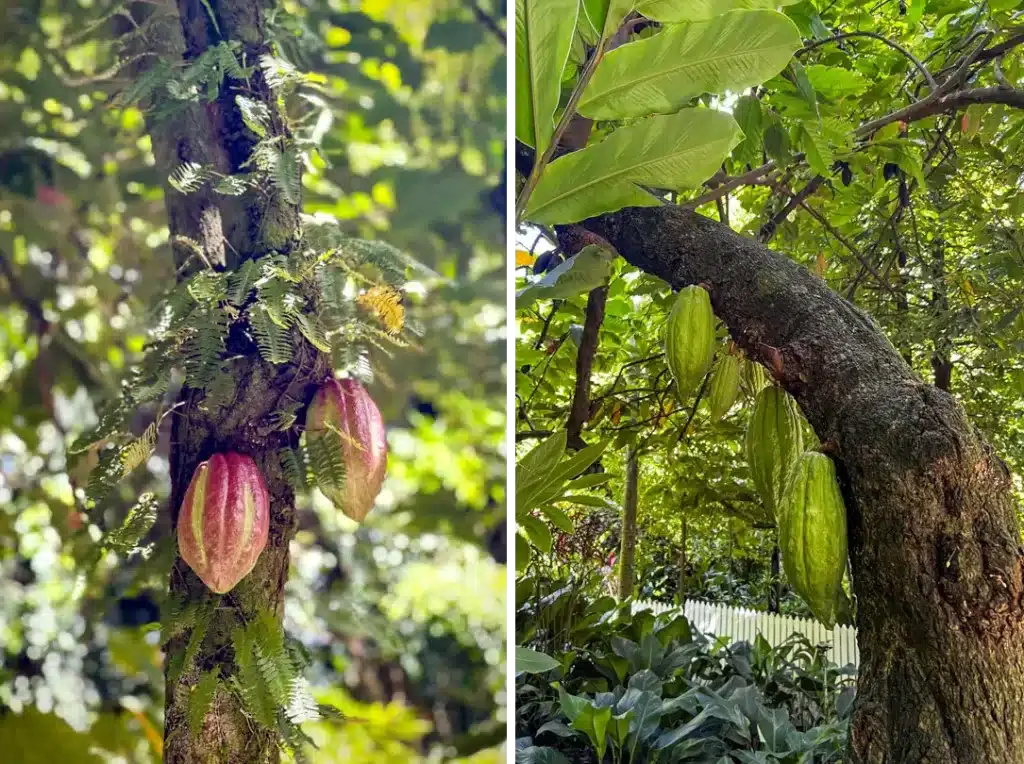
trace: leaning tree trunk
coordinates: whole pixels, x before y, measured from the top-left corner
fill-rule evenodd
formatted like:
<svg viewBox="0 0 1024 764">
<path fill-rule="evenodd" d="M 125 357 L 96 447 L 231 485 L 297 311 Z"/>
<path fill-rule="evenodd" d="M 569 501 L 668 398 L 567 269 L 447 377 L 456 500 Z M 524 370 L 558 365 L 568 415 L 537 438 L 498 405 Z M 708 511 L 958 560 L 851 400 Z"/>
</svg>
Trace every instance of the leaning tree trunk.
<svg viewBox="0 0 1024 764">
<path fill-rule="evenodd" d="M 309 402 L 317 380 L 328 372 L 323 359 L 305 343 L 298 343 L 303 361 L 274 367 L 262 361 L 254 344 L 240 332 L 230 333 L 222 374 L 230 374 L 234 392 L 226 402 L 210 403 L 201 390 L 183 388 L 175 414 L 170 459 L 172 521 L 176 523 L 179 506 L 196 465 L 214 452 L 232 450 L 251 455 L 263 473 L 270 496 L 270 527 L 268 543 L 252 573 L 217 602 L 217 609 L 194 658 L 177 677 L 171 667 L 179 665 L 192 634 L 187 631 L 166 644 L 166 669 L 165 764 L 263 764 L 279 761 L 278 733 L 248 721 L 236 696 L 221 681 L 203 723 L 193 730 L 187 722 L 188 699 L 200 675 L 217 669 L 222 680 L 228 680 L 236 671 L 231 640 L 232 629 L 268 609 L 280 622 L 289 561 L 287 548 L 296 523 L 293 492 L 282 472 L 277 450 L 296 443 L 297 433 L 269 428 L 267 418 L 280 404 L 283 394 Z M 289 253 L 299 238 L 299 205 L 286 202 L 272 187 L 234 197 L 202 189 L 185 195 L 165 185 L 166 204 L 177 270 L 181 278 L 206 263 L 217 269 L 237 267 L 240 262 L 273 252 Z M 209 47 L 223 40 L 238 41 L 248 63 L 271 50 L 264 37 L 263 4 L 249 0 L 181 0 L 158 3 L 145 28 L 144 42 L 169 62 L 192 62 Z M 184 161 L 211 166 L 224 175 L 240 173 L 258 138 L 245 127 L 234 98 L 241 92 L 226 78 L 214 103 L 194 104 L 170 118 L 149 124 L 158 169 L 166 177 Z M 270 115 L 269 134 L 287 137 L 288 129 L 277 102 L 257 65 L 244 84 L 246 96 L 265 105 Z M 170 581 L 171 594 L 193 603 L 212 602 L 214 596 L 179 557 L 175 562 Z"/>
<path fill-rule="evenodd" d="M 846 503 L 862 662 L 849 756 L 859 764 L 1003 764 L 1024 762 L 1024 584 L 1020 530 L 1008 469 L 976 432 L 955 399 L 915 376 L 872 319 L 830 290 L 822 280 L 795 263 L 705 217 L 675 206 L 622 210 L 560 231 L 567 252 L 596 235 L 610 242 L 627 261 L 677 287 L 699 283 L 709 285 L 713 307 L 741 348 L 773 371 L 780 384 L 794 396 L 822 441 L 834 445 Z"/>
<path fill-rule="evenodd" d="M 621 529 L 621 539 L 619 561 L 619 577 L 618 594 L 620 601 L 632 597 L 635 580 L 635 552 L 637 536 L 638 474 L 637 455 L 635 449 L 631 447 L 627 449 L 624 496 Z"/>
</svg>

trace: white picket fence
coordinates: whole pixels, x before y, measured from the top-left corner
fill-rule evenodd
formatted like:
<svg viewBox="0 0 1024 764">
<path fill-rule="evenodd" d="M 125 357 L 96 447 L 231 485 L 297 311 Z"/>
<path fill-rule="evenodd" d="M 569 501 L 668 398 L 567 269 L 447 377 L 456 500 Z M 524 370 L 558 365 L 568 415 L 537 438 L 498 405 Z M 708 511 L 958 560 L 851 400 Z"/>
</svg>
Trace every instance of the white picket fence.
<svg viewBox="0 0 1024 764">
<path fill-rule="evenodd" d="M 685 600 L 683 611 L 693 627 L 703 633 L 718 637 L 725 636 L 735 641 L 745 641 L 752 642 L 758 633 L 773 647 L 782 643 L 793 634 L 803 634 L 813 645 L 828 642 L 830 646 L 829 659 L 841 667 L 851 663 L 854 667 L 860 666 L 855 627 L 837 626 L 831 630 L 826 630 L 822 624 L 814 620 L 733 607 L 696 600 Z M 639 601 L 634 603 L 634 610 L 649 610 L 656 614 L 671 611 L 678 611 L 678 606 L 661 602 Z"/>
</svg>

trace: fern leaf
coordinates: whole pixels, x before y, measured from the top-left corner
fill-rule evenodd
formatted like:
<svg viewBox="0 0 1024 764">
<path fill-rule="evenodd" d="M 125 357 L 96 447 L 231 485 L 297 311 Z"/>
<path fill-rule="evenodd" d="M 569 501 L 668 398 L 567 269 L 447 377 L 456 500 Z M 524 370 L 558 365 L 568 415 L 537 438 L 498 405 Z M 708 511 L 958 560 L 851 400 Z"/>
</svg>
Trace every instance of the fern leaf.
<svg viewBox="0 0 1024 764">
<path fill-rule="evenodd" d="M 153 421 L 140 436 L 125 446 L 121 452 L 122 474 L 127 475 L 147 460 L 155 448 L 158 432 L 157 423 Z"/>
<path fill-rule="evenodd" d="M 185 162 L 177 167 L 168 178 L 168 183 L 181 194 L 188 194 L 197 191 L 212 175 L 209 169 L 195 162 Z"/>
<path fill-rule="evenodd" d="M 271 364 L 286 364 L 293 356 L 293 349 L 290 331 L 283 328 L 270 318 L 270 314 L 265 305 L 257 304 L 252 307 L 249 312 L 249 325 L 262 357 Z"/>
<path fill-rule="evenodd" d="M 296 313 L 296 321 L 302 335 L 315 347 L 324 352 L 330 352 L 331 348 L 331 344 L 327 337 L 326 329 L 318 318 L 305 313 Z"/>
<path fill-rule="evenodd" d="M 306 452 L 308 457 L 310 469 L 316 484 L 326 496 L 339 493 L 343 490 L 345 478 L 345 468 L 342 456 L 343 441 L 340 433 L 329 429 L 316 438 L 306 438 Z"/>
<path fill-rule="evenodd" d="M 290 62 L 270 54 L 265 54 L 260 57 L 259 64 L 267 83 L 271 89 L 276 90 L 302 82 L 304 77 Z"/>
<path fill-rule="evenodd" d="M 246 260 L 229 276 L 227 296 L 229 303 L 240 307 L 247 299 L 261 273 L 261 268 L 259 260 Z"/>
<path fill-rule="evenodd" d="M 267 134 L 267 128 L 270 122 L 270 113 L 266 104 L 238 94 L 236 101 L 243 121 L 247 128 L 261 138 L 265 138 Z"/>
<path fill-rule="evenodd" d="M 126 554 L 137 548 L 142 538 L 150 531 L 156 520 L 159 506 L 154 494 L 149 491 L 141 495 L 136 503 L 129 511 L 121 525 L 107 533 L 103 543 L 106 549 L 122 554 Z"/>
<path fill-rule="evenodd" d="M 78 454 L 86 451 L 93 446 L 120 432 L 124 426 L 126 417 L 125 409 L 120 401 L 114 401 L 105 408 L 100 414 L 98 424 L 79 436 L 68 449 L 68 454 Z"/>
<path fill-rule="evenodd" d="M 212 188 L 216 193 L 227 196 L 240 196 L 248 189 L 251 184 L 251 180 L 248 175 L 242 174 L 222 176 Z"/>
<path fill-rule="evenodd" d="M 285 710 L 285 714 L 289 721 L 296 725 L 308 722 L 317 721 L 321 719 L 317 702 L 310 691 L 308 681 L 301 676 L 293 680 L 288 704 Z"/>
<path fill-rule="evenodd" d="M 121 450 L 118 446 L 106 450 L 101 454 L 98 462 L 91 472 L 86 489 L 86 498 L 96 506 L 103 502 L 113 489 L 121 480 L 124 474 L 121 458 Z"/>
<path fill-rule="evenodd" d="M 190 668 L 204 641 L 208 630 L 212 614 L 209 608 L 204 607 L 198 612 L 196 622 L 192 629 L 184 654 L 182 671 L 186 671 Z"/>
<path fill-rule="evenodd" d="M 376 316 L 385 327 L 389 334 L 398 334 L 403 329 L 405 318 L 405 309 L 401 302 L 401 293 L 389 286 L 374 286 L 359 296 L 357 302 Z"/>
<path fill-rule="evenodd" d="M 220 359 L 224 349 L 224 340 L 227 334 L 227 316 L 221 311 L 215 308 L 198 311 L 189 319 L 194 328 L 182 347 L 181 354 L 184 359 L 186 382 L 192 388 L 204 388 L 212 381 L 219 371 Z"/>
<path fill-rule="evenodd" d="M 202 729 L 206 715 L 210 708 L 219 682 L 219 667 L 215 667 L 213 671 L 202 675 L 198 682 L 192 689 L 188 704 L 187 715 L 188 725 L 194 736 L 198 735 Z"/>
<path fill-rule="evenodd" d="M 285 201 L 290 204 L 296 205 L 300 203 L 301 197 L 301 170 L 299 162 L 300 153 L 298 149 L 290 145 L 286 150 L 282 152 L 276 164 L 273 179 L 274 184 Z"/>
<path fill-rule="evenodd" d="M 291 486 L 297 493 L 307 489 L 305 458 L 301 448 L 294 449 L 286 447 L 279 450 L 279 455 L 284 475 Z"/>
<path fill-rule="evenodd" d="M 311 760 L 308 756 L 306 751 L 307 747 L 317 748 L 315 742 L 296 724 L 283 715 L 278 718 L 278 730 L 284 744 L 297 764 L 311 764 Z"/>
<path fill-rule="evenodd" d="M 198 302 L 213 305 L 225 299 L 227 287 L 225 274 L 213 271 L 200 271 L 188 280 L 188 292 Z"/>
</svg>

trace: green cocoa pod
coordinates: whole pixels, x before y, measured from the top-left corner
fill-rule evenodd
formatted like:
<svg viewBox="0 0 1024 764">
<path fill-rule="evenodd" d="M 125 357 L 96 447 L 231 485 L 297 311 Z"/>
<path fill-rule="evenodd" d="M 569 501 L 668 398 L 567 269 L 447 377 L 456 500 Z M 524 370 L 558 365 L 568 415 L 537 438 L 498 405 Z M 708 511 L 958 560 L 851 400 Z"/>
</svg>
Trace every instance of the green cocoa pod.
<svg viewBox="0 0 1024 764">
<path fill-rule="evenodd" d="M 744 357 L 742 376 L 742 384 L 748 395 L 752 397 L 756 396 L 763 388 L 767 386 L 770 382 L 767 372 L 764 367 L 748 358 Z"/>
<path fill-rule="evenodd" d="M 730 353 L 724 355 L 718 362 L 713 372 L 709 387 L 709 398 L 710 416 L 713 421 L 717 421 L 724 417 L 734 403 L 739 393 L 741 368 L 742 361 L 739 357 Z"/>
<path fill-rule="evenodd" d="M 836 477 L 835 465 L 828 456 L 810 450 L 800 458 L 780 504 L 780 545 L 786 577 L 798 595 L 805 600 L 816 617 L 828 628 L 833 628 L 840 606 L 841 583 L 847 562 L 846 512 Z"/>
<path fill-rule="evenodd" d="M 715 345 L 715 319 L 708 292 L 700 286 L 688 286 L 679 291 L 668 320 L 666 334 L 666 354 L 668 365 L 675 381 L 679 399 L 684 402 L 695 390 L 710 367 L 713 358 Z"/>
<path fill-rule="evenodd" d="M 745 438 L 745 451 L 755 487 L 769 515 L 776 518 L 779 503 L 793 469 L 803 452 L 801 417 L 794 400 L 781 388 L 771 385 L 760 391 L 755 399 Z"/>
</svg>

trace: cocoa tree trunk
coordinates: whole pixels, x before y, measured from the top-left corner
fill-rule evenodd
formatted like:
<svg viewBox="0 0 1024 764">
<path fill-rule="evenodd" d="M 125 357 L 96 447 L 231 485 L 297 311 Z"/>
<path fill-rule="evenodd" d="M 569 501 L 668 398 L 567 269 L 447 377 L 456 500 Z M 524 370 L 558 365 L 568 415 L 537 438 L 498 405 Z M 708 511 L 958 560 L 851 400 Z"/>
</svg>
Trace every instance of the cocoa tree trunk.
<svg viewBox="0 0 1024 764">
<path fill-rule="evenodd" d="M 636 450 L 630 446 L 626 453 L 626 468 L 621 531 L 621 540 L 619 560 L 619 581 L 618 592 L 620 601 L 629 598 L 633 593 L 635 574 L 635 552 L 637 537 L 636 519 L 638 499 L 638 465 Z"/>
<path fill-rule="evenodd" d="M 602 286 L 594 289 L 588 294 L 583 331 L 577 354 L 575 385 L 570 413 L 566 423 L 567 441 L 568 448 L 581 451 L 586 445 L 581 436 L 582 428 L 590 418 L 590 404 L 591 370 L 599 342 L 599 331 L 603 320 L 608 291 L 608 286 Z"/>
<path fill-rule="evenodd" d="M 295 431 L 277 431 L 267 426 L 267 418 L 280 404 L 283 393 L 308 403 L 315 389 L 315 381 L 328 373 L 324 359 L 306 343 L 296 343 L 304 357 L 276 368 L 262 361 L 252 341 L 234 330 L 229 337 L 223 373 L 230 375 L 234 392 L 229 402 L 210 403 L 201 390 L 182 389 L 175 414 L 170 455 L 172 521 L 176 523 L 179 507 L 196 465 L 214 452 L 232 450 L 251 455 L 264 475 L 270 497 L 270 538 L 252 573 L 225 596 L 214 596 L 180 558 L 176 558 L 169 585 L 172 595 L 194 603 L 216 601 L 217 610 L 193 660 L 176 678 L 172 666 L 181 665 L 191 630 L 166 643 L 165 763 L 172 764 L 265 764 L 279 761 L 278 734 L 247 719 L 237 696 L 221 681 L 201 729 L 192 729 L 186 720 L 190 693 L 201 675 L 216 670 L 223 681 L 235 674 L 231 630 L 266 610 L 282 618 L 284 587 L 288 572 L 288 545 L 296 524 L 293 492 L 283 474 L 277 450 L 297 443 Z M 164 185 L 176 267 L 181 278 L 203 265 L 233 268 L 246 259 L 257 258 L 272 251 L 289 253 L 299 238 L 299 205 L 287 202 L 271 187 L 233 197 L 203 189 L 186 195 Z M 147 48 L 173 64 L 193 61 L 207 48 L 223 40 L 240 41 L 247 63 L 271 51 L 264 37 L 263 4 L 252 0 L 181 0 L 155 3 L 143 35 Z M 184 161 L 211 166 L 224 175 L 241 172 L 257 139 L 245 126 L 234 99 L 240 91 L 226 78 L 214 103 L 192 104 L 170 118 L 148 124 L 158 168 L 166 177 Z M 244 84 L 246 97 L 264 103 L 270 115 L 270 134 L 288 137 L 287 125 L 258 65 Z M 176 237 L 186 237 L 191 243 L 175 246 Z"/>
<path fill-rule="evenodd" d="M 776 379 L 793 395 L 823 442 L 833 442 L 846 504 L 861 657 L 859 688 L 852 728 L 850 758 L 859 764 L 1000 764 L 1024 762 L 1024 555 L 1008 469 L 974 430 L 954 398 L 917 378 L 874 322 L 804 268 L 708 218 L 675 206 L 626 210 L 583 222 L 584 229 L 609 241 L 628 262 L 678 288 L 699 282 L 709 285 L 714 308 L 739 346 L 770 369 L 772 355 L 783 360 Z M 564 230 L 568 244 L 579 239 L 578 226 Z"/>
<path fill-rule="evenodd" d="M 769 593 L 768 612 L 773 613 L 778 613 L 780 609 L 781 595 L 780 556 L 780 550 L 776 542 L 773 546 L 770 561 L 770 574 L 771 578 L 770 582 Z"/>
</svg>

